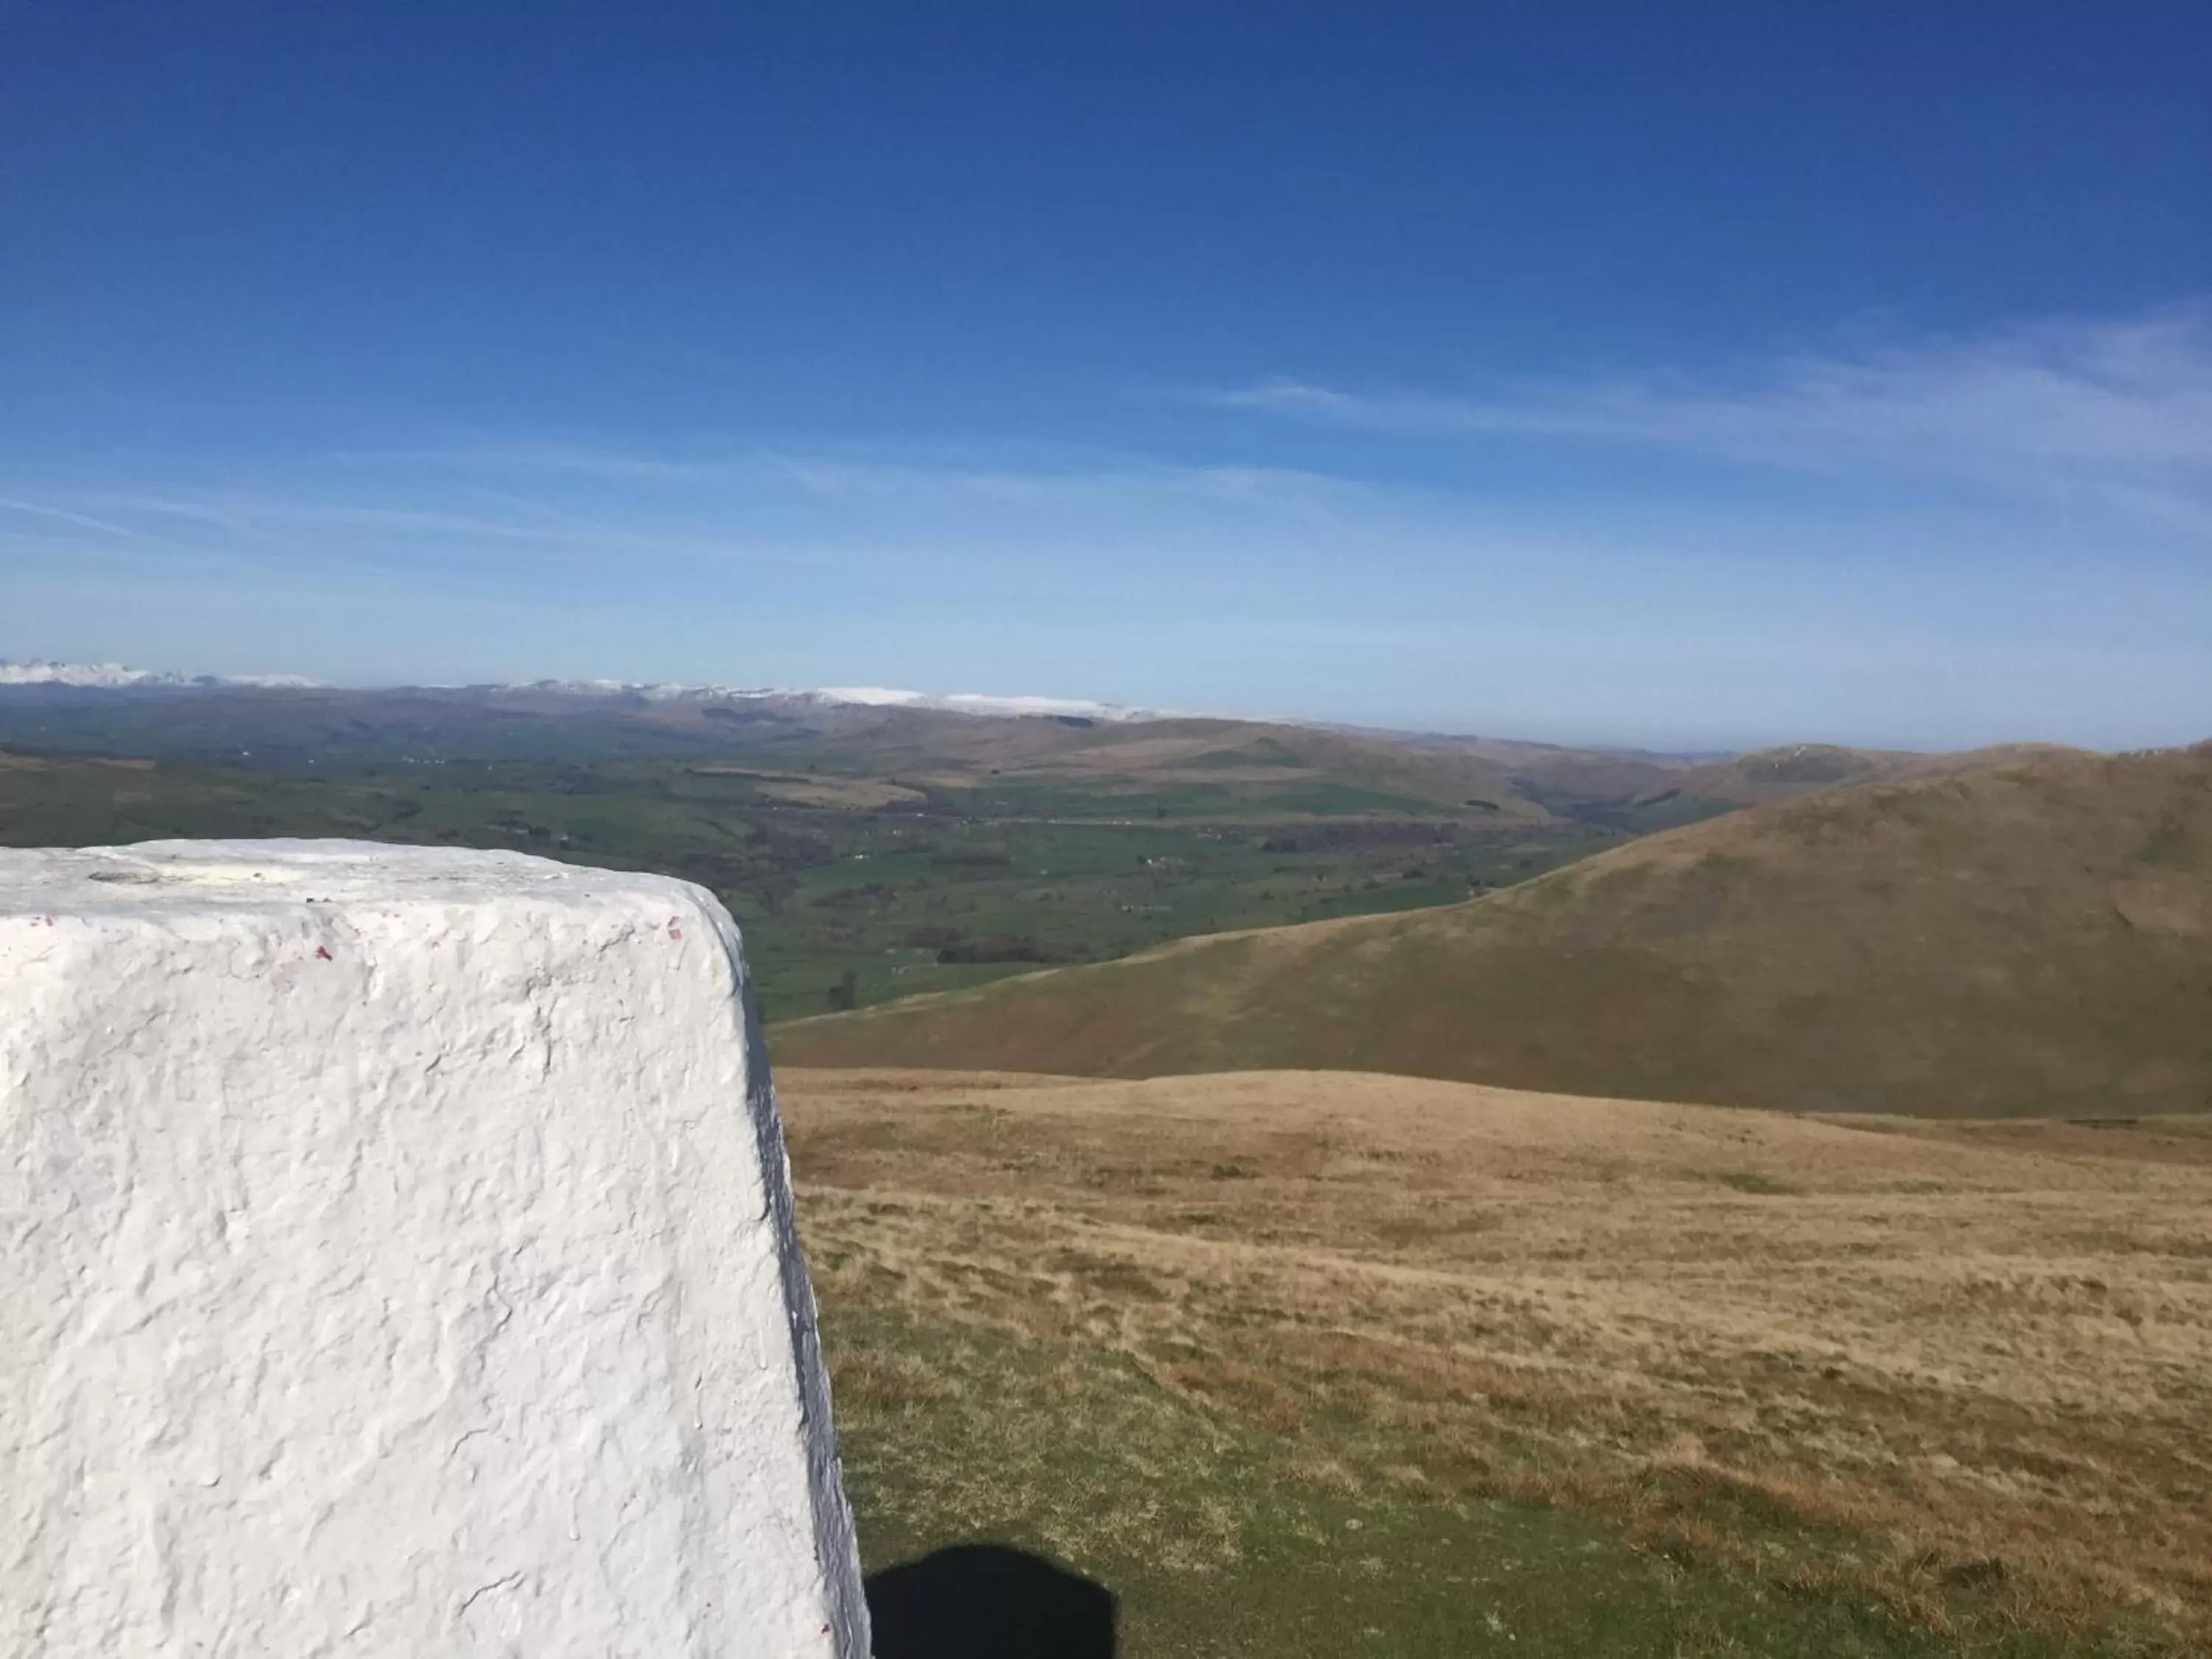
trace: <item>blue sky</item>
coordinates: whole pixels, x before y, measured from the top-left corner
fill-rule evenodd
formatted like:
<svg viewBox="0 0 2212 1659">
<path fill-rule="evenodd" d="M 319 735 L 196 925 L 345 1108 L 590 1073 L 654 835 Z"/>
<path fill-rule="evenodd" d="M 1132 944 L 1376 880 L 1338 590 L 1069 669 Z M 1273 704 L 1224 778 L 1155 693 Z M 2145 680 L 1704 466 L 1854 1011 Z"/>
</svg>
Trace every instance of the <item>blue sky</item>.
<svg viewBox="0 0 2212 1659">
<path fill-rule="evenodd" d="M 2212 733 L 2212 10 L 2201 5 L 985 5 L 142 4 L 0 3 L 0 653 L 377 681 L 586 676 L 1024 692 L 1572 739 L 1703 746 L 1808 738 L 1935 746 L 2028 737 L 2122 747 Z"/>
</svg>

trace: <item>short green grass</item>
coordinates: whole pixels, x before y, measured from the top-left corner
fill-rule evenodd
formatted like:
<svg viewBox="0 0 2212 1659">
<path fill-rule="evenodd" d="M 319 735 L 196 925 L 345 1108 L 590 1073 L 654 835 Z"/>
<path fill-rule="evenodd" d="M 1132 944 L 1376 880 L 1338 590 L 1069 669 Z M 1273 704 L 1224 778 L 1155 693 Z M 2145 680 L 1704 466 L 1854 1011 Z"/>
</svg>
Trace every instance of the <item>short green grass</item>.
<svg viewBox="0 0 2212 1659">
<path fill-rule="evenodd" d="M 1439 1489 L 1413 1470 L 1375 1469 L 1369 1449 L 1310 1423 L 1294 1437 L 1270 1435 L 1161 1389 L 1123 1358 L 1012 1334 L 939 1327 L 833 1299 L 824 1304 L 824 1335 L 835 1370 L 847 1486 L 856 1509 L 866 1566 L 872 1571 L 953 1545 L 988 1540 L 1036 1553 L 1105 1586 L 1118 1598 L 1120 1659 L 1331 1659 L 1363 1654 L 1424 1659 L 1494 1653 L 1520 1656 L 1834 1656 L 1840 1659 L 1948 1655 L 2033 1659 L 2069 1652 L 2173 1653 L 2119 1632 L 2094 1650 L 1970 1618 L 1943 1630 L 1884 1601 L 1821 1586 L 1794 1589 L 1747 1579 L 1684 1552 L 1639 1547 L 1601 1522 L 1507 1494 Z"/>
<path fill-rule="evenodd" d="M 1740 1192 L 1760 1196 L 1785 1196 L 1800 1193 L 1802 1189 L 1796 1186 L 1758 1171 L 1746 1170 L 1723 1170 L 1712 1173 L 1711 1178 L 1721 1184 Z"/>
</svg>

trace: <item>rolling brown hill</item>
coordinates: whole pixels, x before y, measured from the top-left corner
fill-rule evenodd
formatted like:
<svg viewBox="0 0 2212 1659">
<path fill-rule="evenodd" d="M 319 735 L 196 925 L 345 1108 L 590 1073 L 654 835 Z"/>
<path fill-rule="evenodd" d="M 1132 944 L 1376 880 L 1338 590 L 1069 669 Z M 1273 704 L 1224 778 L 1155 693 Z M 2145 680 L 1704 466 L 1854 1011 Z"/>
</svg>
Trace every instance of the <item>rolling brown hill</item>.
<svg viewBox="0 0 2212 1659">
<path fill-rule="evenodd" d="M 1505 824 L 1546 822 L 1553 815 L 1515 791 L 1500 768 L 1483 757 L 1424 747 L 1392 737 L 1274 723 L 1185 716 L 1112 723 L 1032 719 L 988 720 L 902 710 L 845 740 L 844 753 L 876 771 L 941 788 L 1071 785 L 1138 800 L 1177 787 L 1236 790 L 1243 796 L 1273 797 L 1294 813 L 1304 797 L 1322 810 L 1356 810 L 1364 794 L 1379 809 L 1426 809 Z"/>
<path fill-rule="evenodd" d="M 1845 785 L 1656 835 L 1502 892 L 1441 908 L 1185 940 L 1138 957 L 779 1027 L 775 1054 L 785 1064 L 952 1066 L 1121 1076 L 1273 1067 L 1363 1069 L 1579 1093 L 1808 1109 L 2087 1115 L 2202 1109 L 2212 1102 L 2212 754 L 2202 750 L 2120 757 L 2033 750 L 1927 769 L 1899 781 Z"/>
<path fill-rule="evenodd" d="M 1659 790 L 1646 792 L 1643 803 L 1673 796 L 1705 805 L 1753 805 L 1766 804 L 1844 784 L 1905 781 L 1961 770 L 1978 770 L 2079 753 L 2059 745 L 2022 744 L 1960 752 L 1938 753 L 1857 749 L 1807 743 L 1753 750 L 1687 767 L 1671 775 Z"/>
<path fill-rule="evenodd" d="M 1672 755 L 1645 751 L 1583 749 L 1478 737 L 1422 736 L 1407 740 L 1417 746 L 1474 757 L 1492 764 L 1515 791 L 1562 816 L 1632 832 L 1660 830 L 1747 805 L 1763 805 L 1845 784 L 1900 781 L 2068 751 L 2056 745 L 2018 744 L 1967 751 L 1936 753 L 1796 744 L 1719 756 Z"/>
</svg>

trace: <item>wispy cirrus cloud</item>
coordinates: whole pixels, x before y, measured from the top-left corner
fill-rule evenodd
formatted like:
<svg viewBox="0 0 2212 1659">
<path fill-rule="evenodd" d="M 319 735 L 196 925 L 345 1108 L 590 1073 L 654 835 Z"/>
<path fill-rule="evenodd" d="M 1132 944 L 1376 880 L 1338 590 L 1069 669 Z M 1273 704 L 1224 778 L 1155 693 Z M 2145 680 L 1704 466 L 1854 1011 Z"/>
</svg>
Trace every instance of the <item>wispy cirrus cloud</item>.
<svg viewBox="0 0 2212 1659">
<path fill-rule="evenodd" d="M 1674 374 L 1528 380 L 1461 393 L 1355 391 L 1285 379 L 1201 393 L 1213 405 L 1370 431 L 1630 446 L 1711 461 L 1832 474 L 1906 474 L 2044 496 L 2056 491 L 2093 495 L 2112 507 L 2185 528 L 2212 528 L 2212 307 L 2195 306 L 2131 319 L 2048 322 L 1978 337 L 1895 342 L 1852 353 L 1792 354 L 1730 376 Z"/>
<path fill-rule="evenodd" d="M 10 497 L 0 497 L 0 515 L 15 514 L 81 530 L 90 530 L 106 536 L 131 540 L 145 540 L 143 532 L 79 511 L 46 503 Z"/>
<path fill-rule="evenodd" d="M 951 557 L 979 571 L 1063 537 L 1071 525 L 1127 545 L 1194 524 L 1239 525 L 1255 532 L 1334 529 L 1367 497 L 1365 486 L 1316 472 L 1249 465 L 1200 465 L 1102 453 L 861 453 L 761 447 L 653 450 L 520 441 L 454 447 L 348 452 L 259 474 L 251 483 L 173 476 L 157 480 L 0 482 L 0 544 L 51 557 L 71 556 L 83 532 L 130 540 L 159 558 L 221 556 L 274 568 L 499 573 L 629 568 L 641 556 L 669 568 L 705 570 L 805 561 L 872 568 Z"/>
<path fill-rule="evenodd" d="M 529 442 L 478 446 L 431 451 L 353 455 L 352 461 L 433 466 L 451 474 L 584 479 L 644 489 L 790 490 L 821 499 L 926 498 L 1048 503 L 1117 498 L 1175 497 L 1285 507 L 1311 507 L 1362 488 L 1353 481 L 1310 470 L 1245 464 L 1182 464 L 1136 456 L 1088 453 L 1070 457 L 978 458 L 968 455 L 846 453 L 755 446 L 709 453 L 656 454 L 633 450 Z"/>
</svg>

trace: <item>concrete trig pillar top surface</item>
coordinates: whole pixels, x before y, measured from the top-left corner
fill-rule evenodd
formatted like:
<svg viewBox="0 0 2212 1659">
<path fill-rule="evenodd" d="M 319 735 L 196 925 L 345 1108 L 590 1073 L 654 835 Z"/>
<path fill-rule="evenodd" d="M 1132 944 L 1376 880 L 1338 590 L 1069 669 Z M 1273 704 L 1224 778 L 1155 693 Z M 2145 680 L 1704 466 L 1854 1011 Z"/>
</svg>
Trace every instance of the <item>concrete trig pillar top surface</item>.
<svg viewBox="0 0 2212 1659">
<path fill-rule="evenodd" d="M 519 1659 L 865 1659 L 867 1626 L 777 1116 L 734 926 L 716 900 L 692 884 L 492 853 L 336 842 L 167 842 L 85 851 L 0 851 L 0 1652 L 68 1659 L 161 1655 L 517 1656 Z"/>
</svg>

